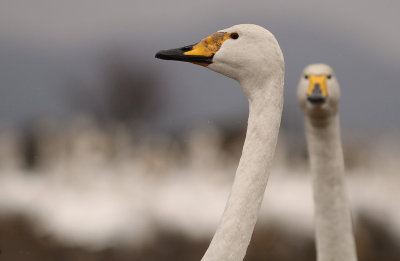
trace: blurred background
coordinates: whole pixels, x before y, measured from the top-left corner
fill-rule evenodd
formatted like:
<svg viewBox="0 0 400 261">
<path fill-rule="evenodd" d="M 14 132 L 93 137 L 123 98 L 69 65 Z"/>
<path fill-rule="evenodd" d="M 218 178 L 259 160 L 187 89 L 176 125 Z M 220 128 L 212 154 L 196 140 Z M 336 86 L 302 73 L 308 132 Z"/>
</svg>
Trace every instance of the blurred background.
<svg viewBox="0 0 400 261">
<path fill-rule="evenodd" d="M 156 60 L 154 56 L 158 50 L 179 47 L 194 43 L 216 31 L 240 23 L 255 23 L 267 28 L 277 37 L 286 58 L 285 103 L 277 152 L 259 219 L 245 260 L 315 260 L 312 195 L 301 114 L 296 99 L 296 87 L 303 68 L 310 63 L 322 62 L 333 66 L 342 89 L 340 113 L 349 192 L 360 260 L 397 260 L 400 255 L 400 89 L 398 77 L 400 70 L 400 2 L 396 1 L 251 1 L 172 1 L 79 0 L 60 1 L 40 0 L 2 0 L 0 4 L 0 236 L 1 260 L 200 260 L 215 230 L 227 199 L 243 143 L 248 111 L 246 98 L 236 82 L 201 67 L 185 63 Z"/>
</svg>

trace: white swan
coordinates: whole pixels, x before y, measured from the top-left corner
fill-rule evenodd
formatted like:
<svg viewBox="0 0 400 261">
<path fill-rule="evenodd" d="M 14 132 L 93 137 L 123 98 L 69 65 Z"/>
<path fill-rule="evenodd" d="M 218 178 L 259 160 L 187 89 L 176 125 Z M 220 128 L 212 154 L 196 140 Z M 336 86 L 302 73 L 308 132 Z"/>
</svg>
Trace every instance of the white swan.
<svg viewBox="0 0 400 261">
<path fill-rule="evenodd" d="M 161 59 L 185 61 L 198 64 L 237 80 L 240 84 L 249 101 L 249 117 L 246 138 L 242 153 L 229 198 L 219 225 L 207 251 L 202 259 L 204 261 L 238 261 L 243 260 L 255 225 L 266 186 L 275 149 L 281 119 L 283 100 L 284 68 L 284 59 L 278 43 L 273 35 L 268 31 L 260 26 L 242 23 L 215 33 L 196 44 L 177 49 L 173 49 L 157 52 L 156 57 Z"/>
<path fill-rule="evenodd" d="M 331 67 L 324 64 L 312 64 L 305 68 L 298 87 L 298 99 L 305 117 L 305 128 L 311 166 L 315 208 L 317 261 L 356 261 L 357 257 L 354 238 L 352 230 L 351 216 L 345 187 L 344 164 L 341 142 L 338 112 L 338 105 L 340 94 L 339 85 Z"/>
</svg>

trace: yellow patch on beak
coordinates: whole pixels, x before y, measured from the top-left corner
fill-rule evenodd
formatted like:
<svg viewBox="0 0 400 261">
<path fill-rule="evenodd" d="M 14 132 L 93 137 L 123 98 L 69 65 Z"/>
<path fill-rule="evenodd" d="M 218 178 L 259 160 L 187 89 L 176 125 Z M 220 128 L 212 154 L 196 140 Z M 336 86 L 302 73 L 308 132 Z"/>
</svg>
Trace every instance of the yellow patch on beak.
<svg viewBox="0 0 400 261">
<path fill-rule="evenodd" d="M 192 47 L 192 50 L 184 52 L 184 55 L 201 56 L 207 57 L 211 57 L 219 50 L 222 45 L 224 41 L 230 38 L 230 34 L 228 33 L 221 32 L 217 32 L 213 34 L 202 40 L 198 43 Z"/>
<path fill-rule="evenodd" d="M 325 75 L 310 75 L 308 76 L 309 82 L 309 86 L 307 92 L 307 96 L 311 96 L 312 94 L 319 91 L 323 98 L 328 98 L 327 83 L 327 76 Z"/>
</svg>

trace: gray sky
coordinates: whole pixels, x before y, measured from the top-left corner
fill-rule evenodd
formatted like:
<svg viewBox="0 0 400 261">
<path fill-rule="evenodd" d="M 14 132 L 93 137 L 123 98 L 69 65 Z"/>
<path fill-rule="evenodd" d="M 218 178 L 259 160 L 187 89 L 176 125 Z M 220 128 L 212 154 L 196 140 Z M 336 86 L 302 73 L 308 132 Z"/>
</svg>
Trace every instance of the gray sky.
<svg viewBox="0 0 400 261">
<path fill-rule="evenodd" d="M 65 116 L 71 112 L 62 90 L 68 77 L 75 76 L 96 83 L 101 73 L 96 68 L 102 52 L 108 48 L 119 48 L 132 53 L 132 58 L 163 74 L 159 82 L 166 91 L 163 114 L 159 115 L 161 125 L 171 127 L 181 127 L 197 121 L 212 121 L 242 124 L 247 112 L 247 102 L 237 83 L 231 80 L 200 67 L 184 63 L 154 60 L 155 51 L 191 44 L 216 31 L 240 23 L 254 23 L 265 27 L 275 34 L 284 52 L 286 65 L 284 125 L 289 128 L 301 127 L 301 118 L 295 97 L 297 82 L 303 67 L 310 63 L 319 62 L 328 63 L 334 68 L 342 88 L 341 115 L 344 128 L 348 130 L 400 130 L 399 104 L 400 92 L 398 77 L 400 70 L 400 19 L 398 13 L 400 6 L 398 1 L 267 1 L 130 1 L 118 0 L 114 1 L 96 0 L 88 1 L 10 0 L 0 2 L 0 122 L 21 122 L 41 116 Z"/>
</svg>

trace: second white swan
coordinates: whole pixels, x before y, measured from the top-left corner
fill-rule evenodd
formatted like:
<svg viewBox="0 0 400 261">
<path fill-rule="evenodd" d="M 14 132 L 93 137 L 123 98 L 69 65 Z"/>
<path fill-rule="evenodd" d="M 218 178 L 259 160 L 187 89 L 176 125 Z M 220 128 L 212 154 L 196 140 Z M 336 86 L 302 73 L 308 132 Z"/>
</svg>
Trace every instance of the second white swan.
<svg viewBox="0 0 400 261">
<path fill-rule="evenodd" d="M 352 229 L 351 216 L 345 187 L 344 164 L 339 125 L 338 106 L 340 94 L 339 85 L 333 70 L 330 66 L 323 64 L 312 64 L 305 68 L 298 87 L 298 99 L 305 117 L 305 128 L 311 166 L 315 211 L 317 256 L 317 261 L 356 261 L 357 257 L 354 238 Z"/>
</svg>

